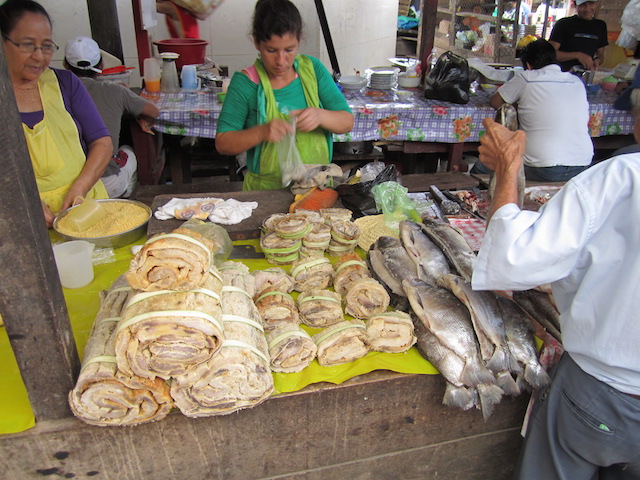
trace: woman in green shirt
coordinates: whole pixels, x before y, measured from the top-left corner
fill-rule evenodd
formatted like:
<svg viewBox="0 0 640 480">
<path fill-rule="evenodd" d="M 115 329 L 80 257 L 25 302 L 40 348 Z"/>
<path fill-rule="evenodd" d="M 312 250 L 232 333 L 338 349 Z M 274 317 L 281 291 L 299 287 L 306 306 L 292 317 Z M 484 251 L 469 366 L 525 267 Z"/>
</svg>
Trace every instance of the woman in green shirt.
<svg viewBox="0 0 640 480">
<path fill-rule="evenodd" d="M 332 157 L 332 133 L 347 133 L 353 128 L 353 116 L 343 96 L 335 84 L 330 74 L 320 61 L 312 57 L 298 54 L 302 30 L 302 20 L 298 9 L 288 0 L 258 0 L 254 11 L 252 34 L 259 55 L 252 66 L 234 74 L 229 86 L 218 122 L 216 137 L 216 149 L 224 155 L 236 155 L 247 151 L 247 168 L 243 188 L 249 190 L 282 188 L 281 175 L 276 144 L 293 131 L 289 117 L 296 117 L 296 142 L 302 161 L 308 164 L 328 164 Z"/>
</svg>

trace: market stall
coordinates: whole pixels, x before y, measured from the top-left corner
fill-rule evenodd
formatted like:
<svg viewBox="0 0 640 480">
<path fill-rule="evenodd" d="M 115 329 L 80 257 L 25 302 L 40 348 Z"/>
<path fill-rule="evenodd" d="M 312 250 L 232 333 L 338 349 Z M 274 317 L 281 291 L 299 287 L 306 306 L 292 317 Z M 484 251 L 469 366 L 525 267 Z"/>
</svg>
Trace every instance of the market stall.
<svg viewBox="0 0 640 480">
<path fill-rule="evenodd" d="M 101 474 L 108 478 L 136 478 L 143 474 L 161 478 L 265 478 L 282 475 L 320 475 L 324 478 L 342 478 L 356 472 L 375 471 L 378 479 L 394 475 L 409 478 L 441 473 L 449 478 L 509 478 L 520 442 L 519 431 L 528 397 L 504 398 L 486 421 L 479 410 L 462 411 L 441 405 L 445 382 L 415 350 L 406 354 L 371 354 L 333 376 L 287 388 L 276 380 L 277 394 L 256 406 L 230 415 L 191 419 L 176 411 L 159 421 L 128 428 L 89 426 L 67 415 L 55 421 L 40 421 L 26 432 L 0 436 L 1 449 L 9 461 L 5 470 L 17 478 L 35 478 L 45 472 L 60 474 Z M 109 288 L 116 277 L 127 270 L 131 255 L 127 246 L 115 251 L 114 261 L 96 266 L 96 279 L 85 288 L 64 291 L 78 351 L 82 357 L 91 325 L 99 309 L 98 293 Z M 286 211 L 292 195 L 282 190 L 281 200 L 274 202 L 274 192 L 251 192 L 258 203 L 269 204 L 273 212 Z M 443 174 L 441 187 L 473 188 L 477 181 L 464 174 Z M 439 175 L 407 176 L 414 189 L 438 182 Z M 241 261 L 257 269 L 270 265 L 263 259 Z M 149 228 L 171 230 L 172 220 L 163 228 L 155 221 Z M 38 401 L 39 393 L 31 393 L 32 403 Z M 252 451 L 249 461 L 240 451 Z M 158 197 L 156 203 L 164 203 L 168 198 Z M 400 356 L 401 362 L 385 361 Z M 28 384 L 29 370 L 22 374 Z M 256 240 L 247 241 L 257 250 Z M 460 462 L 461 456 L 468 458 L 468 462 Z M 413 356 L 414 362 L 408 361 L 406 355 Z M 48 369 L 57 368 L 49 362 Z"/>
</svg>

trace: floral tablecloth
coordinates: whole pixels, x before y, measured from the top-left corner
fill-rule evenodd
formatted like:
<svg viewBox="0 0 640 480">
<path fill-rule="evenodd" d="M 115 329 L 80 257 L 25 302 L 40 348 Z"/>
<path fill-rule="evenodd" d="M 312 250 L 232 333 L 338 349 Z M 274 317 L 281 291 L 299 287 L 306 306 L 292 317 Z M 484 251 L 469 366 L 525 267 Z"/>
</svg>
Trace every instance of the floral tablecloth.
<svg viewBox="0 0 640 480">
<path fill-rule="evenodd" d="M 489 104 L 489 94 L 482 91 L 472 95 L 468 104 L 462 105 L 433 100 L 424 100 L 419 89 L 382 91 L 364 89 L 360 91 L 345 91 L 344 95 L 355 116 L 355 124 L 351 132 L 334 136 L 335 142 L 372 141 L 381 140 L 431 142 L 443 143 L 478 142 L 484 131 L 482 119 L 494 116 L 494 110 Z M 195 93 L 187 92 L 150 94 L 143 91 L 143 96 L 154 100 L 161 111 L 160 117 L 155 120 L 153 128 L 162 132 L 176 135 L 215 138 L 217 119 L 223 105 L 214 92 L 203 90 Z M 589 97 L 590 110 L 589 129 L 591 137 L 611 135 L 629 134 L 633 132 L 634 116 L 628 112 L 615 110 L 612 105 L 616 97 L 616 93 L 601 91 Z"/>
</svg>

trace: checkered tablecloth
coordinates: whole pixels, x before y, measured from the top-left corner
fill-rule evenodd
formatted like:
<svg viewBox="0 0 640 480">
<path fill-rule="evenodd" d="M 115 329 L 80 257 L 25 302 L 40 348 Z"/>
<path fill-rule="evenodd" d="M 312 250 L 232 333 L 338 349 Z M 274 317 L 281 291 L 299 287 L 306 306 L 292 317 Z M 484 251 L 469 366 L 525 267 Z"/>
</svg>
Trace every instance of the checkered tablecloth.
<svg viewBox="0 0 640 480">
<path fill-rule="evenodd" d="M 477 218 L 449 218 L 449 223 L 461 230 L 465 239 L 466 239 L 473 251 L 477 252 L 480 248 L 486 229 L 486 222 Z"/>
<path fill-rule="evenodd" d="M 354 114 L 355 124 L 351 132 L 334 136 L 335 142 L 369 141 L 386 140 L 448 143 L 477 142 L 484 132 L 482 119 L 494 116 L 494 111 L 489 104 L 489 94 L 481 91 L 471 97 L 468 104 L 464 105 L 424 99 L 417 88 L 408 95 L 398 95 L 393 91 L 379 92 L 374 96 L 370 90 L 362 91 L 345 91 L 344 95 Z M 161 111 L 161 115 L 154 123 L 154 129 L 170 134 L 211 138 L 215 137 L 217 121 L 222 105 L 214 92 L 204 90 L 194 93 L 189 92 L 149 94 L 143 91 L 144 96 L 155 101 Z M 623 134 L 633 133 L 634 116 L 630 113 L 613 109 L 612 104 L 616 97 L 615 93 L 602 91 L 589 98 L 590 108 L 589 130 L 592 137 Z"/>
</svg>

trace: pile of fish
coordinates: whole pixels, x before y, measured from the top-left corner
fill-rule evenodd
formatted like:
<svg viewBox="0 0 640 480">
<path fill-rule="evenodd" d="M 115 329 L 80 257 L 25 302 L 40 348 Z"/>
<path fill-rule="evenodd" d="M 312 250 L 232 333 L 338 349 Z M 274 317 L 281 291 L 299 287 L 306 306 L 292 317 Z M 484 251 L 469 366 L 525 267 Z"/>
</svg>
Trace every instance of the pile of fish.
<svg viewBox="0 0 640 480">
<path fill-rule="evenodd" d="M 406 221 L 400 222 L 400 239 L 382 236 L 373 244 L 366 255 L 372 274 L 389 290 L 394 308 L 411 310 L 420 352 L 440 371 L 447 383 L 443 403 L 465 410 L 474 407 L 481 409 L 485 420 L 490 416 L 495 406 L 505 394 L 515 396 L 526 390 L 542 388 L 551 381 L 539 362 L 529 316 L 514 299 L 488 291 L 473 291 L 470 284 L 475 255 L 461 232 L 450 224 L 424 219 L 422 224 Z M 518 298 L 529 298 L 527 291 Z"/>
</svg>

